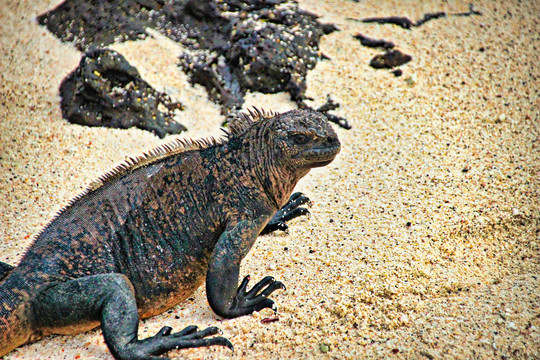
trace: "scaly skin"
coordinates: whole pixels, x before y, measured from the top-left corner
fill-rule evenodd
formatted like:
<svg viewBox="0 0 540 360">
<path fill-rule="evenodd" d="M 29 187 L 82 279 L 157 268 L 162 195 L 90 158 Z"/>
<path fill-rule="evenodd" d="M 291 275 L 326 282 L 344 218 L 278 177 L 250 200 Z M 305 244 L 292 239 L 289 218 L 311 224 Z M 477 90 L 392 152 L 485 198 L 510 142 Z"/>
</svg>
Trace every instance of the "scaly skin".
<svg viewBox="0 0 540 360">
<path fill-rule="evenodd" d="M 286 228 L 285 221 L 304 212 L 297 207 L 308 200 L 297 194 L 273 217 L 289 198 L 297 182 L 312 168 L 329 164 L 340 151 L 339 140 L 325 117 L 313 111 L 296 110 L 276 115 L 257 111 L 230 123 L 230 132 L 225 139 L 193 142 L 179 142 L 159 148 L 148 155 L 132 160 L 101 178 L 85 193 L 72 201 L 41 233 L 15 269 L 2 263 L 0 269 L 0 329 L 0 357 L 21 345 L 51 334 L 74 334 L 101 325 L 106 344 L 116 359 L 152 359 L 172 349 L 213 345 L 233 346 L 224 337 L 208 337 L 217 333 L 214 327 L 199 331 L 193 326 L 174 334 L 166 326 L 155 336 L 142 340 L 137 337 L 139 319 L 159 314 L 187 298 L 205 281 L 209 304 L 218 315 L 231 319 L 275 305 L 267 296 L 284 285 L 268 276 L 247 291 L 248 277 L 239 285 L 239 266 L 260 233 Z M 265 227 L 272 220 L 270 228 Z"/>
</svg>

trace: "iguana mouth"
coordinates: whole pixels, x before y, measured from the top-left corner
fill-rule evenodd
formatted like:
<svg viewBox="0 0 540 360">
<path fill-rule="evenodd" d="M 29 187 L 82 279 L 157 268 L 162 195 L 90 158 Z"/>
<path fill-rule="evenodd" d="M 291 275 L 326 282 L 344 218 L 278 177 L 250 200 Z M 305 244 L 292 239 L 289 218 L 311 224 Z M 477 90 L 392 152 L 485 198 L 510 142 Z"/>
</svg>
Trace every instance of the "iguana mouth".
<svg viewBox="0 0 540 360">
<path fill-rule="evenodd" d="M 314 148 L 303 154 L 304 158 L 311 163 L 316 167 L 320 167 L 325 166 L 332 162 L 339 152 L 341 148 L 340 145 L 335 146 L 320 148 Z"/>
<path fill-rule="evenodd" d="M 322 161 L 318 161 L 314 163 L 313 163 L 312 167 L 323 167 L 331 163 L 334 159 L 333 158 L 330 160 Z"/>
</svg>

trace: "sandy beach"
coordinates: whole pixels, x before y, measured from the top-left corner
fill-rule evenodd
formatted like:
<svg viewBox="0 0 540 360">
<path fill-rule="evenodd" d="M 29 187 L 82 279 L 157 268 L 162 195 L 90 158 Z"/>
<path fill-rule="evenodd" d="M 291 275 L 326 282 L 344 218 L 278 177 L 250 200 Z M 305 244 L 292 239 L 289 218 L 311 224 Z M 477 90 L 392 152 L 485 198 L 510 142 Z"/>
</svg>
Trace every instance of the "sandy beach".
<svg viewBox="0 0 540 360">
<path fill-rule="evenodd" d="M 321 21 L 335 23 L 340 30 L 322 38 L 321 49 L 331 60 L 321 62 L 308 74 L 308 92 L 314 106 L 323 104 L 328 93 L 342 106 L 335 112 L 352 123 L 351 131 L 335 127 L 342 144 L 342 152 L 328 167 L 313 170 L 296 187 L 312 199 L 311 216 L 291 221 L 288 235 L 282 232 L 260 237 L 242 265 L 242 274 L 257 280 L 269 274 L 286 283 L 287 290 L 275 293 L 279 322 L 260 322 L 275 315 L 269 310 L 225 321 L 211 311 L 202 287 L 190 299 L 167 312 L 141 322 L 140 337 L 154 335 L 164 324 L 179 330 L 188 325 L 219 326 L 235 346 L 235 352 L 218 347 L 170 351 L 168 357 L 183 359 L 442 359 L 540 359 L 540 65 L 540 1 L 474 1 L 482 16 L 441 18 L 409 30 L 392 25 L 366 24 L 348 19 L 395 15 L 418 19 L 430 11 L 464 12 L 468 4 L 457 1 L 300 1 L 300 6 L 321 16 Z M 172 140 L 172 135 L 161 140 L 147 131 L 94 128 L 70 124 L 62 118 L 58 88 L 63 78 L 78 65 L 81 53 L 36 23 L 35 17 L 57 6 L 61 1 L 5 0 L 0 15 L 0 260 L 15 265 L 35 236 L 71 198 L 83 191 L 93 180 L 125 159 Z M 186 106 L 176 119 L 190 130 L 181 137 L 196 138 L 220 135 L 219 125 L 224 119 L 218 106 L 210 102 L 203 87 L 190 85 L 177 64 L 182 49 L 171 40 L 160 36 L 111 46 L 139 70 L 144 80 Z M 19 348 L 3 359 L 112 359 L 99 329 L 74 336 L 53 336 Z M 368 66 L 370 59 L 382 51 L 365 47 L 352 36 L 358 33 L 394 42 L 397 48 L 412 56 L 401 77 Z M 254 105 L 278 112 L 296 107 L 287 94 L 263 95 L 249 93 L 245 107 Z"/>
</svg>

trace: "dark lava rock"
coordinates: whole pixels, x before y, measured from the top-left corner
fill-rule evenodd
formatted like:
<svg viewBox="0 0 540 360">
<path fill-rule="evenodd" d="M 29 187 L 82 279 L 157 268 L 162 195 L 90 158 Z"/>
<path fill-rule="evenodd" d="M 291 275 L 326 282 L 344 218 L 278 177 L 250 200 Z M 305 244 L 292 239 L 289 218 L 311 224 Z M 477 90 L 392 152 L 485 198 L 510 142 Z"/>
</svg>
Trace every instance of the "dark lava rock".
<svg viewBox="0 0 540 360">
<path fill-rule="evenodd" d="M 92 46 L 100 47 L 115 42 L 137 39 L 147 36 L 144 29 L 149 27 L 182 44 L 188 50 L 180 59 L 180 66 L 189 76 L 192 83 L 200 84 L 206 88 L 212 101 L 220 104 L 224 114 L 240 109 L 244 102 L 244 96 L 249 91 L 259 91 L 265 93 L 288 92 L 300 108 L 310 108 L 305 102 L 306 75 L 320 59 L 326 58 L 319 50 L 320 37 L 337 29 L 332 24 L 321 24 L 315 15 L 299 8 L 294 0 L 119 0 L 102 0 L 96 3 L 83 0 L 68 0 L 56 8 L 38 17 L 39 23 L 45 25 L 62 40 L 72 42 L 82 51 Z M 327 113 L 328 118 L 347 128 L 351 128 L 345 119 Z M 338 107 L 333 103 L 322 110 Z"/>
<path fill-rule="evenodd" d="M 469 11 L 456 13 L 451 13 L 447 14 L 446 12 L 442 11 L 431 13 L 426 13 L 422 18 L 415 22 L 410 19 L 406 17 L 397 16 L 383 17 L 376 17 L 361 19 L 363 20 L 352 19 L 350 20 L 360 21 L 366 23 L 393 24 L 401 27 L 405 29 L 410 29 L 414 27 L 419 27 L 429 21 L 436 19 L 444 18 L 448 16 L 462 17 L 467 16 L 471 16 L 476 15 L 480 16 L 483 14 L 479 11 L 475 10 L 473 4 L 469 4 Z"/>
<path fill-rule="evenodd" d="M 65 42 L 71 42 L 80 50 L 84 52 L 92 46 L 103 47 L 112 43 L 138 39 L 146 37 L 144 18 L 148 18 L 148 13 L 160 7 L 157 1 L 117 0 L 84 1 L 76 0 L 69 0 L 62 3 L 52 10 L 37 17 L 38 23 L 45 26 L 60 39 Z"/>
<path fill-rule="evenodd" d="M 239 11 L 230 18 L 232 27 L 227 49 L 212 51 L 212 49 L 203 49 L 184 54 L 180 63 L 185 72 L 189 74 L 192 82 L 201 84 L 208 90 L 211 99 L 225 106 L 228 110 L 240 108 L 244 102 L 243 98 L 247 91 L 257 91 L 265 93 L 289 92 L 294 101 L 304 101 L 307 71 L 313 69 L 320 57 L 318 45 L 320 37 L 334 30 L 334 27 L 322 26 L 315 15 L 299 9 L 296 3 L 290 2 L 277 6 L 261 1 L 261 8 L 234 1 L 226 8 Z"/>
<path fill-rule="evenodd" d="M 372 48 L 381 48 L 389 50 L 390 49 L 392 49 L 396 46 L 393 42 L 382 39 L 376 39 L 368 37 L 360 33 L 357 34 L 353 36 L 353 37 L 359 40 L 363 46 L 369 47 Z"/>
<path fill-rule="evenodd" d="M 384 68 L 389 69 L 405 64 L 412 60 L 411 56 L 402 52 L 398 50 L 390 50 L 383 54 L 379 54 L 374 57 L 370 62 L 370 66 L 376 69 L 380 69 Z"/>
<path fill-rule="evenodd" d="M 60 85 L 61 105 L 63 116 L 71 122 L 83 125 L 122 128 L 128 128 L 133 126 L 150 131 L 162 138 L 168 134 L 177 134 L 187 129 L 173 120 L 174 109 L 183 110 L 182 104 L 172 102 L 168 95 L 156 91 L 140 77 L 139 72 L 125 60 L 123 56 L 114 51 L 106 49 L 91 49 L 82 58 L 79 65 Z"/>
<path fill-rule="evenodd" d="M 225 45 L 230 28 L 226 19 L 220 17 L 215 4 L 211 1 L 183 0 L 104 0 L 96 1 L 74 0 L 67 0 L 52 10 L 37 17 L 39 24 L 44 25 L 53 33 L 64 42 L 72 42 L 80 51 L 85 51 L 93 47 L 104 47 L 110 44 L 146 38 L 146 28 L 154 28 L 166 36 L 185 45 L 200 46 L 207 48 L 213 48 Z"/>
<path fill-rule="evenodd" d="M 434 13 L 426 13 L 422 18 L 415 22 L 406 17 L 393 16 L 389 17 L 379 17 L 362 19 L 362 22 L 367 23 L 394 24 L 406 29 L 410 29 L 413 27 L 418 27 L 431 20 L 436 19 L 442 18 L 447 16 L 446 12 L 438 12 Z"/>
<path fill-rule="evenodd" d="M 321 36 L 335 31 L 336 27 L 330 24 L 320 24 L 316 15 L 300 9 L 295 1 L 223 1 L 220 5 L 221 14 L 226 13 L 231 25 L 231 30 L 227 48 L 207 49 L 192 49 L 180 57 L 180 65 L 189 76 L 191 82 L 203 85 L 207 90 L 211 100 L 222 105 L 222 113 L 234 112 L 242 107 L 245 94 L 249 91 L 256 91 L 264 93 L 288 92 L 299 107 L 304 109 L 311 108 L 305 103 L 306 81 L 307 72 L 315 67 L 316 62 L 326 57 L 320 53 L 319 44 Z M 326 114 L 329 120 L 334 122 L 345 128 L 350 128 L 348 122 L 343 118 L 327 113 L 340 105 L 328 102 L 317 110 Z"/>
<path fill-rule="evenodd" d="M 366 18 L 361 20 L 362 22 L 367 23 L 391 24 L 397 25 L 401 27 L 406 29 L 410 29 L 416 25 L 413 21 L 406 17 L 395 16 L 391 16 L 389 17 L 380 17 Z"/>
</svg>

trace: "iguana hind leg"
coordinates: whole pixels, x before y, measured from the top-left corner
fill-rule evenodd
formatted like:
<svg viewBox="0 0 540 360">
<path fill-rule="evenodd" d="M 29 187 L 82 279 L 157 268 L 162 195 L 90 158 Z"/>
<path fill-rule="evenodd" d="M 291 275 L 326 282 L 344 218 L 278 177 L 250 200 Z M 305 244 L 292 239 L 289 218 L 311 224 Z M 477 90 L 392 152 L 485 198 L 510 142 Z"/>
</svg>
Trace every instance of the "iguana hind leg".
<svg viewBox="0 0 540 360">
<path fill-rule="evenodd" d="M 101 324 L 104 338 L 109 349 L 116 359 L 163 359 L 157 356 L 173 349 L 218 345 L 226 346 L 232 349 L 232 344 L 225 338 L 221 337 L 205 338 L 220 331 L 214 327 L 199 331 L 193 325 L 177 333 L 171 333 L 171 327 L 164 327 L 154 336 L 139 341 L 137 334 L 139 319 L 133 287 L 128 279 L 122 274 L 103 274 L 73 280 L 53 286 L 39 294 L 33 304 L 35 309 L 34 325 L 39 328 L 45 333 L 68 333 L 83 331 Z"/>
<path fill-rule="evenodd" d="M 16 348 L 28 342 L 37 337 L 32 328 L 30 321 L 30 316 L 31 310 L 29 305 L 30 291 L 20 280 L 17 276 L 7 276 L 0 283 L 0 358 Z M 10 269 L 3 275 L 13 274 Z"/>
</svg>

